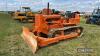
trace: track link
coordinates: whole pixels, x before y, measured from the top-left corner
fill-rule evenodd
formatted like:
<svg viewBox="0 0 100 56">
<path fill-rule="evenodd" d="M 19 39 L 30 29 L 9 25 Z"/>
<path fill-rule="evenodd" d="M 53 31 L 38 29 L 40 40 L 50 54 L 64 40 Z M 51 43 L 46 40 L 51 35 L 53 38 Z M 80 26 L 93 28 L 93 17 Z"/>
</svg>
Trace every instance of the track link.
<svg viewBox="0 0 100 56">
<path fill-rule="evenodd" d="M 48 37 L 55 37 L 55 35 L 60 33 L 60 31 L 64 31 L 64 35 L 69 34 L 73 32 L 76 32 L 81 36 L 81 35 L 83 31 L 83 27 L 79 26 L 71 26 L 69 27 L 59 28 L 51 29 L 49 32 Z M 79 28 L 80 32 L 78 32 L 77 31 Z"/>
</svg>

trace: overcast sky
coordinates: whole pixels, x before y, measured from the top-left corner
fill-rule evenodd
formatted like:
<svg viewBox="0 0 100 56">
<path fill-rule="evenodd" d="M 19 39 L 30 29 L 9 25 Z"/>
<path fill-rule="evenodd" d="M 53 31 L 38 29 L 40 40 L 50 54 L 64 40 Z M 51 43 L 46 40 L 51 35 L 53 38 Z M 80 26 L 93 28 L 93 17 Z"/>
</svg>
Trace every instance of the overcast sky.
<svg viewBox="0 0 100 56">
<path fill-rule="evenodd" d="M 47 2 L 50 2 L 50 8 L 52 8 L 63 11 L 69 10 L 72 11 L 83 11 L 81 12 L 88 11 L 86 12 L 91 11 L 93 11 L 93 9 L 98 7 L 100 3 L 98 0 L 0 0 L 0 10 L 16 10 L 20 9 L 21 6 L 27 6 L 32 7 L 30 8 L 34 11 L 37 11 L 42 9 L 46 7 L 47 6 Z"/>
</svg>

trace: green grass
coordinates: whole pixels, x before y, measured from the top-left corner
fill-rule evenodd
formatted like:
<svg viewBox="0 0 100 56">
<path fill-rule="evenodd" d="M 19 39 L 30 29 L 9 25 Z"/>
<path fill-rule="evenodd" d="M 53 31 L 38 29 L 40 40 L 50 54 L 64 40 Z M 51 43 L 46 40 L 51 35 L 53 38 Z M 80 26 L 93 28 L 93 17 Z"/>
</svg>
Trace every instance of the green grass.
<svg viewBox="0 0 100 56">
<path fill-rule="evenodd" d="M 95 25 L 85 24 L 85 19 L 81 18 L 81 22 L 80 24 L 83 28 L 84 26 L 84 30 L 83 34 L 84 33 L 82 37 L 77 38 L 69 40 L 61 41 L 60 42 L 53 45 L 52 45 L 45 47 L 42 48 L 37 50 L 36 54 L 32 54 L 31 50 L 23 40 L 20 35 L 22 30 L 22 26 L 32 27 L 30 26 L 33 24 L 27 23 L 29 24 L 25 24 L 19 23 L 13 20 L 9 15 L 5 14 L 0 14 L 0 56 L 100 56 L 99 51 L 100 53 L 100 42 L 99 44 L 100 40 L 100 26 Z M 77 52 L 77 48 L 93 48 L 94 52 L 93 50 L 93 53 L 79 53 Z"/>
</svg>

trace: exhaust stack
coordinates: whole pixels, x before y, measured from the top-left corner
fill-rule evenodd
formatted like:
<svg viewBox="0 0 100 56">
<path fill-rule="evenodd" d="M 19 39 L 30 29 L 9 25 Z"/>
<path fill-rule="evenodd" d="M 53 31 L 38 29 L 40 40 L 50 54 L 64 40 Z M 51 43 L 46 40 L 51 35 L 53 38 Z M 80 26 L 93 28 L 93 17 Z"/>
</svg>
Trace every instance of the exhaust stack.
<svg viewBox="0 0 100 56">
<path fill-rule="evenodd" d="M 50 5 L 48 1 L 47 8 L 47 15 L 49 15 L 49 7 Z"/>
</svg>

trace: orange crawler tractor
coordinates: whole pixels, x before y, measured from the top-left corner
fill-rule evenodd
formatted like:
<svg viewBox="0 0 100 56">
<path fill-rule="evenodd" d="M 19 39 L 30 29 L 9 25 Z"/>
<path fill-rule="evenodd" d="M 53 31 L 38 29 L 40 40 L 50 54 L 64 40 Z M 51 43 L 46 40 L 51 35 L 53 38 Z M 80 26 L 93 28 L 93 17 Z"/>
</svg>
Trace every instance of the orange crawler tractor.
<svg viewBox="0 0 100 56">
<path fill-rule="evenodd" d="M 48 9 L 45 10 L 47 11 L 44 10 L 43 14 L 36 14 L 35 17 L 35 25 L 32 27 L 35 27 L 31 30 L 27 29 L 29 28 L 23 27 L 23 31 L 22 36 L 23 38 L 28 44 L 32 49 L 32 50 L 34 54 L 38 46 L 39 47 L 43 47 L 53 43 L 59 42 L 61 40 L 72 38 L 80 36 L 83 30 L 83 28 L 79 26 L 77 26 L 80 22 L 80 17 L 78 12 L 69 13 L 65 13 L 66 15 L 61 16 L 63 15 L 53 13 L 49 8 L 49 2 L 48 5 Z"/>
</svg>

